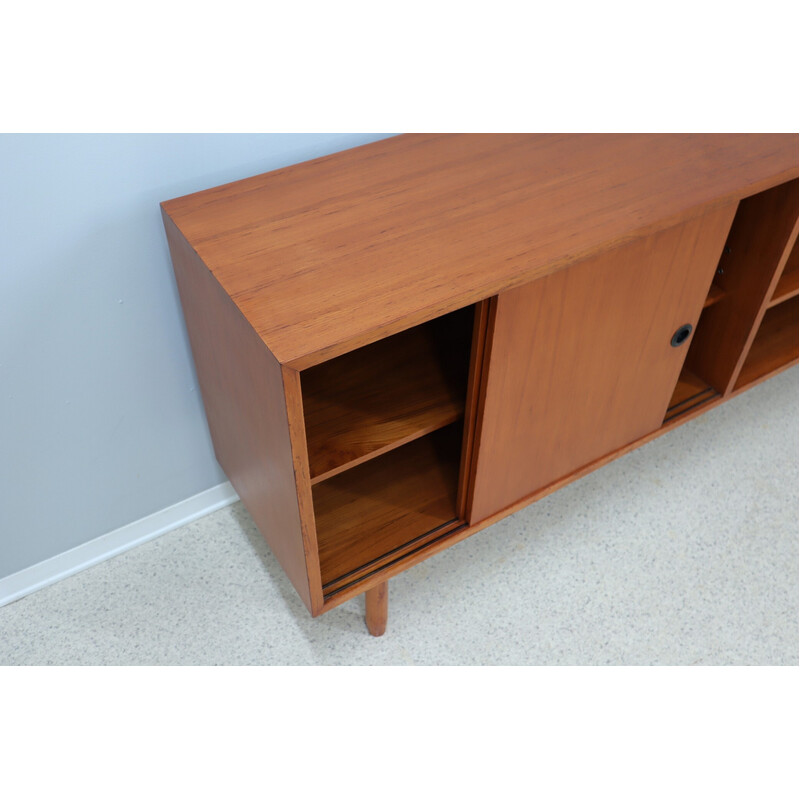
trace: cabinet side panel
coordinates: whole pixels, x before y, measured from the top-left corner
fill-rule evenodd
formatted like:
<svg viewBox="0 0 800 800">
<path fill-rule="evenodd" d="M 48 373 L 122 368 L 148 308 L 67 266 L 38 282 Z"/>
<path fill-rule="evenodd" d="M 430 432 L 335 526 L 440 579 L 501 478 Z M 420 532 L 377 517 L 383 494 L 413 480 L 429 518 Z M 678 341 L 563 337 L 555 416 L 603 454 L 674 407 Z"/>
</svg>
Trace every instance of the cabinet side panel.
<svg viewBox="0 0 800 800">
<path fill-rule="evenodd" d="M 475 305 L 469 372 L 465 409 L 457 504 L 459 519 L 466 519 L 468 514 L 474 476 L 474 463 L 473 452 L 478 435 L 481 416 L 480 399 L 484 368 L 484 359 L 490 311 L 495 298 L 489 298 Z"/>
<path fill-rule="evenodd" d="M 679 347 L 670 346 L 673 333 L 686 323 L 696 326 L 735 208 L 732 204 L 692 221 L 578 264 L 498 296 L 490 350 L 470 521 L 471 525 L 657 429 L 661 424 L 688 349 L 688 339 Z"/>
<path fill-rule="evenodd" d="M 311 611 L 314 616 L 321 612 L 323 604 L 323 595 L 318 544 L 312 494 L 307 441 L 306 435 L 300 374 L 295 370 L 282 365 L 282 373 L 290 438 L 292 444 L 295 480 L 311 599 Z"/>
<path fill-rule="evenodd" d="M 217 459 L 304 603 L 312 611 L 312 605 L 297 495 L 283 375 L 279 364 L 167 215 L 162 214 L 209 427 Z"/>
</svg>

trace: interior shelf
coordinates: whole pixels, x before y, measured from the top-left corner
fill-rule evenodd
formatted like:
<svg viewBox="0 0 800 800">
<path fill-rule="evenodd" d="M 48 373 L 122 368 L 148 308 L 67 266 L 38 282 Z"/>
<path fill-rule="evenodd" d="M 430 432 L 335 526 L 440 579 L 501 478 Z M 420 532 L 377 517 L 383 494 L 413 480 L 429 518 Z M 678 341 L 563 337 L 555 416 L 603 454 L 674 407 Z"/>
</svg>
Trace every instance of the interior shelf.
<svg viewBox="0 0 800 800">
<path fill-rule="evenodd" d="M 774 291 L 769 305 L 774 306 L 794 296 L 798 295 L 798 239 L 795 238 L 794 245 L 783 271 Z"/>
<path fill-rule="evenodd" d="M 326 595 L 353 581 L 364 571 L 369 571 L 420 545 L 428 534 L 436 535 L 450 523 L 457 523 L 456 500 L 462 425 L 455 424 L 393 450 L 367 463 L 357 466 L 312 487 L 322 580 Z"/>
<path fill-rule="evenodd" d="M 665 416 L 664 422 L 667 422 L 718 396 L 718 394 L 714 389 L 684 366 L 682 370 Z"/>
<path fill-rule="evenodd" d="M 798 300 L 796 296 L 771 307 L 766 311 L 735 385 L 735 389 L 740 389 L 769 375 L 792 363 L 798 359 Z"/>
<path fill-rule="evenodd" d="M 462 417 L 464 412 L 474 309 L 468 307 L 305 370 L 300 374 L 311 480 L 313 484 L 454 422 Z"/>
</svg>

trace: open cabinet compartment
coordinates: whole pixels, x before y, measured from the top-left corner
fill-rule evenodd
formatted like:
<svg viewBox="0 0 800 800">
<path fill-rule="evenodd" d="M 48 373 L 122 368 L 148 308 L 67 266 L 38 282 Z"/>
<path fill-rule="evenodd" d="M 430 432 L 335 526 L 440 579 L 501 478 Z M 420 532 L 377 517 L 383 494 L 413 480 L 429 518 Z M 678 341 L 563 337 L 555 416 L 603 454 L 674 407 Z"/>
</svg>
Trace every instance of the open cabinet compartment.
<svg viewBox="0 0 800 800">
<path fill-rule="evenodd" d="M 796 179 L 741 200 L 733 222 L 665 418 L 666 423 L 719 397 L 741 388 L 791 363 L 797 358 L 795 343 L 793 352 L 791 327 L 794 323 L 794 340 L 797 334 L 796 304 L 776 311 L 798 293 L 797 241 L 798 183 Z M 768 309 L 744 363 L 741 359 L 764 307 Z M 793 245 L 786 259 L 787 243 L 793 240 Z"/>
<path fill-rule="evenodd" d="M 798 298 L 795 296 L 767 309 L 741 369 L 735 385 L 737 391 L 759 381 L 784 368 L 798 359 Z"/>
<path fill-rule="evenodd" d="M 300 374 L 311 480 L 313 484 L 454 422 L 464 415 L 473 314 L 470 306 L 309 368 Z"/>
<path fill-rule="evenodd" d="M 796 235 L 792 249 L 770 300 L 770 306 L 776 305 L 798 295 L 798 239 Z"/>
<path fill-rule="evenodd" d="M 460 467 L 475 312 L 471 305 L 302 371 L 300 377 L 322 585 L 327 597 L 462 523 L 458 507 Z"/>
<path fill-rule="evenodd" d="M 798 180 L 794 179 L 740 201 L 715 276 L 688 351 L 682 372 L 665 417 L 665 423 L 750 383 L 791 363 L 793 359 L 789 328 L 793 322 L 790 307 L 778 311 L 768 310 L 743 366 L 743 356 L 752 338 L 751 334 L 766 307 L 778 305 L 797 294 L 797 248 Z M 796 309 L 794 315 L 794 338 L 797 334 Z"/>
<path fill-rule="evenodd" d="M 713 387 L 709 381 L 695 373 L 690 365 L 691 357 L 696 340 L 702 342 L 704 337 L 704 322 L 707 318 L 708 309 L 725 299 L 725 290 L 718 285 L 715 278 L 710 287 L 701 312 L 694 335 L 690 343 L 688 352 L 666 412 L 664 419 L 665 424 L 719 397 L 720 393 Z"/>
<path fill-rule="evenodd" d="M 323 590 L 327 595 L 388 564 L 459 524 L 457 500 L 461 438 L 461 424 L 455 424 L 420 438 L 318 484 L 312 489 Z"/>
<path fill-rule="evenodd" d="M 664 419 L 664 424 L 681 416 L 718 397 L 719 393 L 705 381 L 694 374 L 688 366 L 684 365 L 681 371 Z"/>
</svg>

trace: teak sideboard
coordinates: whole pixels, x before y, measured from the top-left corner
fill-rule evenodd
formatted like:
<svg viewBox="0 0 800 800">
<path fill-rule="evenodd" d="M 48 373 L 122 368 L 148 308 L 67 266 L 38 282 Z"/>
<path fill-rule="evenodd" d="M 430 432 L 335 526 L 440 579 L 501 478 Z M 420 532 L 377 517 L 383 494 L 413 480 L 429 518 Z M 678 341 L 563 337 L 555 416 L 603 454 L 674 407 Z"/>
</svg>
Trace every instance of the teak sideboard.
<svg viewBox="0 0 800 800">
<path fill-rule="evenodd" d="M 402 135 L 165 202 L 162 214 L 216 457 L 312 616 L 318 615 L 365 592 L 367 628 L 376 636 L 385 631 L 389 578 L 798 361 L 798 138 L 796 134 Z"/>
</svg>

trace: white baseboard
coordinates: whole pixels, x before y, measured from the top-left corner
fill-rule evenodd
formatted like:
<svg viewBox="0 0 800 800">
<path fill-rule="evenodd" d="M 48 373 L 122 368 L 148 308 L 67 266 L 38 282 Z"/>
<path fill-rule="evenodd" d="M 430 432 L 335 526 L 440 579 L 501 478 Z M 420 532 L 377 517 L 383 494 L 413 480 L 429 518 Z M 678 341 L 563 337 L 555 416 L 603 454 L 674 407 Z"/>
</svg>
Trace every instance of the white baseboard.
<svg viewBox="0 0 800 800">
<path fill-rule="evenodd" d="M 92 540 L 74 548 L 0 579 L 0 607 L 38 590 L 190 522 L 238 500 L 238 496 L 230 483 L 225 482 Z"/>
</svg>

